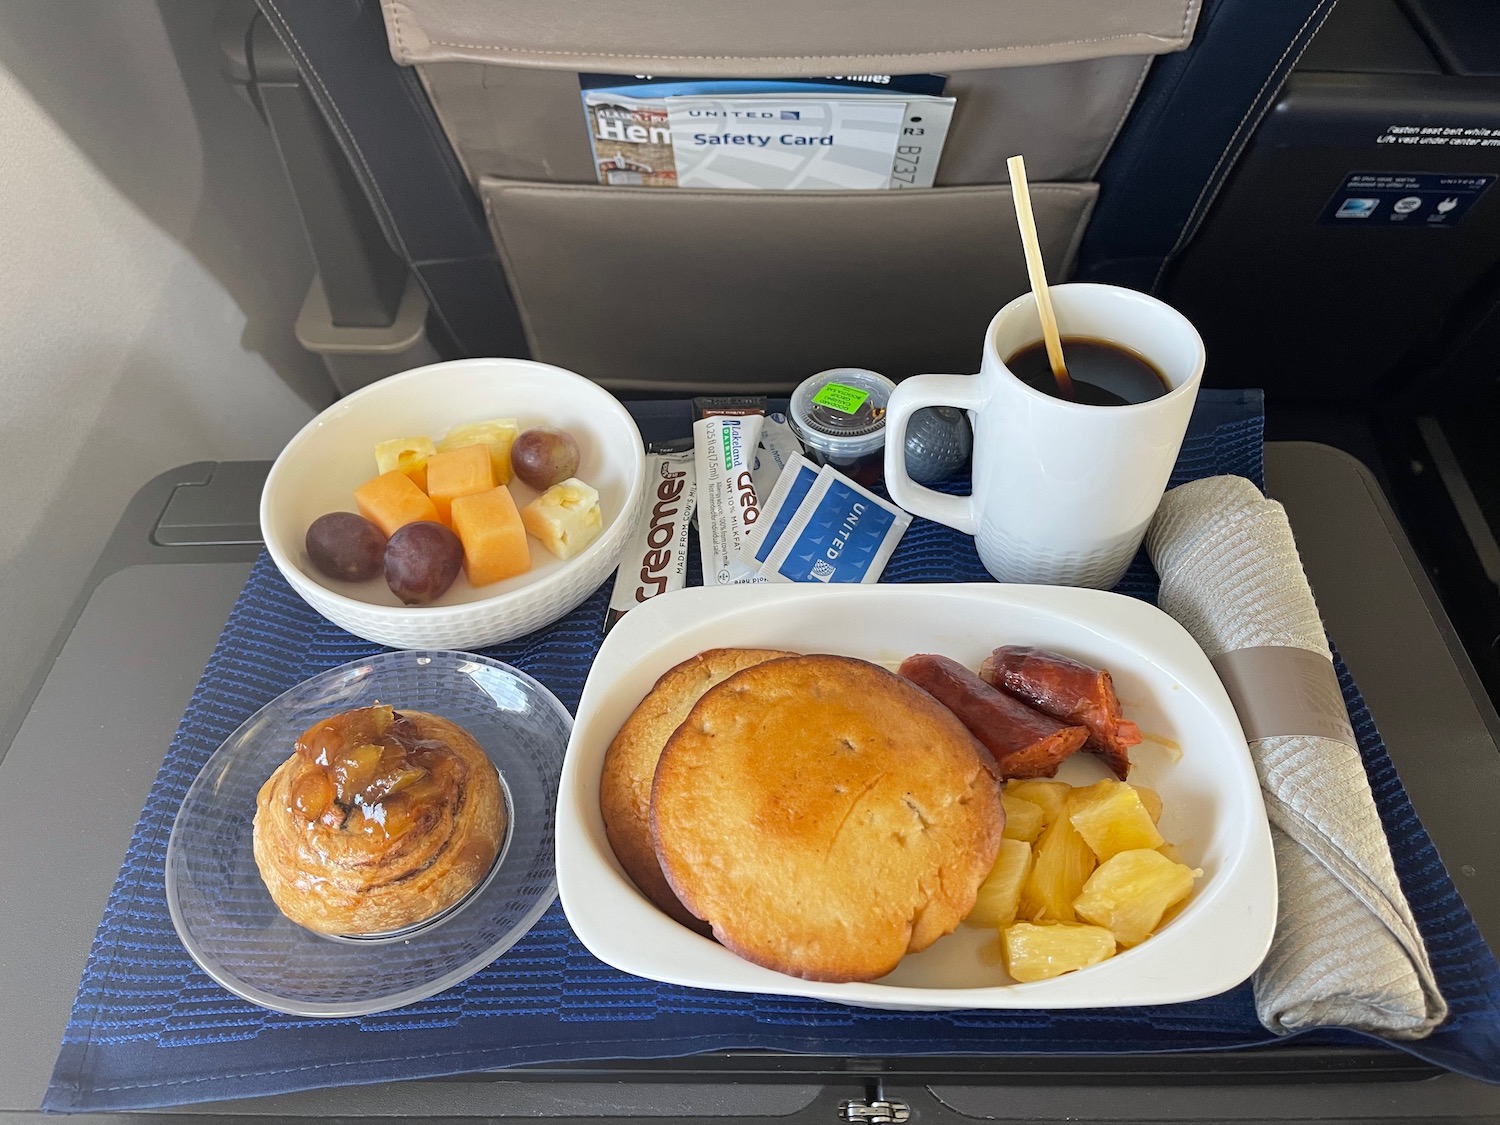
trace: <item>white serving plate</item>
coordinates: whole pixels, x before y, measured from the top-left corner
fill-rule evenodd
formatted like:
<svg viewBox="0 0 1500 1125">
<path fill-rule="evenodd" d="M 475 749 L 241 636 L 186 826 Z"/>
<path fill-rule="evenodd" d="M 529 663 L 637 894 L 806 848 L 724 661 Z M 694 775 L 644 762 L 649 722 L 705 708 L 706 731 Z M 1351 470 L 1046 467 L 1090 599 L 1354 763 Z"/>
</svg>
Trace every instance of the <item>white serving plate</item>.
<svg viewBox="0 0 1500 1125">
<path fill-rule="evenodd" d="M 953 585 L 767 585 L 691 588 L 652 599 L 625 615 L 604 641 L 583 692 L 564 763 L 557 818 L 559 898 L 579 938 L 601 960 L 638 976 L 691 987 L 820 998 L 854 1005 L 896 1009 L 1083 1008 L 1183 1002 L 1221 993 L 1249 977 L 1269 948 L 1276 915 L 1276 870 L 1259 784 L 1236 713 L 1206 656 L 1179 623 L 1147 603 L 1118 594 L 1075 588 L 990 584 Z M 1165 806 L 1159 829 L 1203 875 L 1186 907 L 1149 940 L 1099 965 L 1047 981 L 1017 984 L 1004 972 L 995 931 L 965 925 L 872 983 L 831 983 L 803 980 L 755 965 L 669 919 L 636 890 L 610 850 L 598 805 L 599 778 L 606 749 L 620 726 L 662 673 L 703 649 L 727 646 L 769 647 L 855 656 L 893 667 L 913 652 L 941 653 L 975 669 L 994 646 L 1030 643 L 1110 670 L 1126 715 L 1138 723 L 1147 739 L 1132 750 L 1131 779 L 1159 790 Z M 1110 775 L 1093 755 L 1079 754 L 1063 765 L 1058 778 L 1079 785 Z"/>
</svg>

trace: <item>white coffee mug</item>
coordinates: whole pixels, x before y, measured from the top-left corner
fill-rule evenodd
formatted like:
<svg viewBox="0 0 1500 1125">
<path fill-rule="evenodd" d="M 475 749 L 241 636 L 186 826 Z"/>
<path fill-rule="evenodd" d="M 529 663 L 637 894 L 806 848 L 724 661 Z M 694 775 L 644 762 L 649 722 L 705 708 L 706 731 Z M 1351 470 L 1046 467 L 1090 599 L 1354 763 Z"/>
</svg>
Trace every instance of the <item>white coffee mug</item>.
<svg viewBox="0 0 1500 1125">
<path fill-rule="evenodd" d="M 1054 397 L 1026 385 L 1007 368 L 1005 360 L 1042 337 L 1034 295 L 1028 293 L 1003 307 L 987 328 L 978 375 L 917 375 L 899 383 L 888 404 L 884 475 L 892 499 L 906 510 L 974 535 L 981 562 L 1000 581 L 1110 588 L 1119 581 L 1134 556 L 1162 496 L 1183 441 L 1201 379 L 1206 354 L 1199 334 L 1182 314 L 1150 296 L 1114 286 L 1078 283 L 1052 287 L 1053 304 L 1062 336 L 1100 339 L 1122 345 L 1149 360 L 1165 378 L 1169 391 L 1156 399 L 1120 406 L 1087 405 Z M 974 429 L 972 491 L 968 496 L 946 495 L 911 482 L 904 469 L 906 427 L 914 411 L 939 404 L 967 409 Z"/>
</svg>

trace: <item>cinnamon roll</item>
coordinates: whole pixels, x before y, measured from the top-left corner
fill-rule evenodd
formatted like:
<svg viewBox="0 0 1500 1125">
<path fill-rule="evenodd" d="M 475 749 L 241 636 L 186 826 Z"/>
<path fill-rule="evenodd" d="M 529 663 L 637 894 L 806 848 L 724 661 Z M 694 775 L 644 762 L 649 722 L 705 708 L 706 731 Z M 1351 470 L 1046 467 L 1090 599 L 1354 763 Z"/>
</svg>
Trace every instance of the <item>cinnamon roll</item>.
<svg viewBox="0 0 1500 1125">
<path fill-rule="evenodd" d="M 312 725 L 296 742 L 294 752 L 259 789 L 253 827 L 253 852 L 262 878 L 275 904 L 293 922 L 320 933 L 364 936 L 401 930 L 428 919 L 458 902 L 486 877 L 498 854 L 507 820 L 497 771 L 483 749 L 462 727 L 437 715 L 378 704 L 337 714 Z"/>
</svg>

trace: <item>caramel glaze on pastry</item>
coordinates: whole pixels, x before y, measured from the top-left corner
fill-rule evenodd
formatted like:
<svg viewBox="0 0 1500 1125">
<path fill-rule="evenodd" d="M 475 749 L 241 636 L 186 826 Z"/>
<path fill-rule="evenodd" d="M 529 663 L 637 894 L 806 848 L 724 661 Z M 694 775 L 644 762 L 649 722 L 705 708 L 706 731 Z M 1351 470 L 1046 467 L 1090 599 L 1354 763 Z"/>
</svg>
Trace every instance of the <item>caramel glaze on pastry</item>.
<svg viewBox="0 0 1500 1125">
<path fill-rule="evenodd" d="M 253 829 L 253 854 L 273 901 L 290 920 L 317 932 L 345 935 L 369 935 L 401 930 L 431 917 L 458 902 L 489 873 L 503 838 L 506 820 L 498 774 L 485 752 L 463 728 L 434 714 L 377 705 L 336 714 L 313 725 L 296 741 L 295 751 L 259 789 Z"/>
</svg>

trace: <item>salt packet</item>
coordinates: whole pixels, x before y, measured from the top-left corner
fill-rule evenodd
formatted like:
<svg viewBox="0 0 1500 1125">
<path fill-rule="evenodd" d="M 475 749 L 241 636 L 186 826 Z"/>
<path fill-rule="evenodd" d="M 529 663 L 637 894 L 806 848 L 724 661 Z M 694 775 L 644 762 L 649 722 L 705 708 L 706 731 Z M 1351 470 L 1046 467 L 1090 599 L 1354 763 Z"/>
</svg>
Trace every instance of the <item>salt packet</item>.
<svg viewBox="0 0 1500 1125">
<path fill-rule="evenodd" d="M 697 496 L 695 458 L 693 450 L 646 453 L 646 500 L 639 522 L 621 556 L 604 625 L 606 634 L 628 610 L 654 596 L 682 588 L 686 581 L 688 531 Z"/>
<path fill-rule="evenodd" d="M 751 470 L 764 417 L 763 413 L 746 413 L 735 415 L 713 414 L 693 423 L 696 477 L 698 486 L 700 556 L 705 586 L 767 582 L 743 557 L 746 531 L 759 519 L 759 507 Z"/>
<path fill-rule="evenodd" d="M 817 479 L 819 467 L 799 452 L 790 456 L 769 493 L 758 493 L 762 498 L 759 517 L 747 533 L 744 561 L 758 569 L 767 559 L 771 550 Z"/>
<path fill-rule="evenodd" d="M 758 572 L 771 582 L 875 583 L 911 522 L 911 515 L 828 466 L 824 466 L 767 554 Z"/>
</svg>

